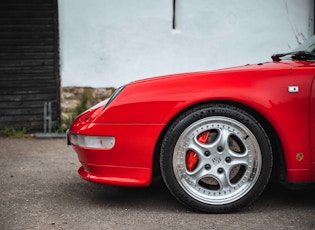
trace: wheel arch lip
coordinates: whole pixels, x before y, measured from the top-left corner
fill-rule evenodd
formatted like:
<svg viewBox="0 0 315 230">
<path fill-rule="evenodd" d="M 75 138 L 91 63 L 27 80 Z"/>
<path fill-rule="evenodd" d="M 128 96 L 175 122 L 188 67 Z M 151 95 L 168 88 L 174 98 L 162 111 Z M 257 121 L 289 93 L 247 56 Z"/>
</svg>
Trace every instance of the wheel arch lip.
<svg viewBox="0 0 315 230">
<path fill-rule="evenodd" d="M 206 104 L 213 105 L 230 105 L 238 108 L 243 110 L 255 118 L 264 129 L 271 143 L 272 150 L 273 156 L 275 160 L 274 163 L 277 167 L 277 171 L 274 171 L 275 175 L 282 183 L 286 183 L 286 166 L 285 168 L 286 163 L 283 146 L 279 135 L 277 131 L 269 120 L 261 113 L 257 110 L 250 106 L 244 103 L 235 100 L 219 99 L 214 100 L 207 100 L 203 101 L 190 105 L 177 113 L 167 122 L 160 134 L 157 142 L 156 143 L 153 159 L 153 172 L 159 172 L 160 168 L 159 158 L 160 159 L 161 144 L 165 136 L 167 131 L 175 120 L 187 111 L 195 107 Z"/>
</svg>

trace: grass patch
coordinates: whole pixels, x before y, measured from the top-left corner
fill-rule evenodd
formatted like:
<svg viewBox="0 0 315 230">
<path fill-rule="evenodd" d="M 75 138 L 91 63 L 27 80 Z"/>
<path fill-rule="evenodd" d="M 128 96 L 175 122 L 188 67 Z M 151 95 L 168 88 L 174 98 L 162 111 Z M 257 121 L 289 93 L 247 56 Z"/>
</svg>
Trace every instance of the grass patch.
<svg viewBox="0 0 315 230">
<path fill-rule="evenodd" d="M 0 130 L 0 137 L 21 137 L 25 136 L 27 132 L 26 128 L 24 128 L 21 130 L 16 130 L 15 128 L 11 127 L 4 127 L 4 128 Z"/>
</svg>

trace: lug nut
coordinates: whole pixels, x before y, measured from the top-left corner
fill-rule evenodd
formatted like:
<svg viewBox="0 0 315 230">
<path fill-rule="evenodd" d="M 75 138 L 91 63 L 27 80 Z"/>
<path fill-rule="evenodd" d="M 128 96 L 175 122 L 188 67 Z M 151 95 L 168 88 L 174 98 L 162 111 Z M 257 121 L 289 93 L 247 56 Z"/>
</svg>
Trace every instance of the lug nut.
<svg viewBox="0 0 315 230">
<path fill-rule="evenodd" d="M 206 164 L 205 167 L 206 170 L 210 170 L 211 168 L 210 164 Z"/>
<path fill-rule="evenodd" d="M 210 151 L 205 151 L 204 154 L 206 157 L 210 156 L 211 155 Z"/>
<path fill-rule="evenodd" d="M 222 168 L 218 168 L 217 172 L 220 174 L 223 173 L 224 170 Z"/>
<path fill-rule="evenodd" d="M 231 157 L 226 157 L 225 160 L 228 164 L 229 163 L 231 162 Z"/>
<path fill-rule="evenodd" d="M 220 146 L 217 148 L 218 152 L 221 152 L 225 149 L 221 146 Z"/>
</svg>

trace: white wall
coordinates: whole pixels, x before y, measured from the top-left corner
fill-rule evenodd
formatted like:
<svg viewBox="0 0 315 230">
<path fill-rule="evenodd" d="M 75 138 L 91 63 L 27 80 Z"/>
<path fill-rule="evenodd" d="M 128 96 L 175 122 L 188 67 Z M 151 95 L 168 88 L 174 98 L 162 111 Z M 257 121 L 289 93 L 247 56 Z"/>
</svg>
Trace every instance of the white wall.
<svg viewBox="0 0 315 230">
<path fill-rule="evenodd" d="M 176 15 L 177 30 L 172 30 L 172 0 L 59 0 L 60 48 L 62 86 L 116 87 L 137 79 L 166 74 L 193 71 L 207 70 L 238 65 L 268 61 L 273 53 L 290 51 L 314 33 L 314 0 L 177 0 Z"/>
</svg>

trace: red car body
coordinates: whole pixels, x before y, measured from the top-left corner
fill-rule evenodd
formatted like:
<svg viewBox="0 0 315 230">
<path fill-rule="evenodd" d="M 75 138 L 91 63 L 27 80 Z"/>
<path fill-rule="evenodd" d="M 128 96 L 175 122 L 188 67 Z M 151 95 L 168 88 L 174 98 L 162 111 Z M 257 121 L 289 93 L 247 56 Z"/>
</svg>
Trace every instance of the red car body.
<svg viewBox="0 0 315 230">
<path fill-rule="evenodd" d="M 80 176 L 89 181 L 111 185 L 128 186 L 148 186 L 151 182 L 154 169 L 159 168 L 159 149 L 164 135 L 173 119 L 179 114 L 196 105 L 212 102 L 231 105 L 241 108 L 256 118 L 266 131 L 273 146 L 275 159 L 274 166 L 278 168 L 283 182 L 296 183 L 310 183 L 315 181 L 315 62 L 302 60 L 279 60 L 271 62 L 212 71 L 188 73 L 151 78 L 133 82 L 125 86 L 110 102 L 104 101 L 77 117 L 69 129 L 68 138 L 77 154 L 82 166 L 79 170 Z M 72 134 L 86 136 L 107 136 L 114 137 L 114 144 L 107 148 L 92 148 L 76 144 L 72 140 Z"/>
<path fill-rule="evenodd" d="M 83 166 L 79 170 L 80 175 L 85 179 L 99 183 L 126 186 L 145 186 L 151 184 L 154 153 L 159 138 L 168 122 L 181 111 L 190 106 L 207 101 L 221 101 L 240 104 L 254 110 L 263 116 L 273 127 L 281 142 L 286 169 L 286 180 L 290 182 L 315 182 L 315 176 L 315 62 L 288 61 L 259 64 L 208 72 L 190 73 L 153 78 L 134 82 L 128 85 L 120 95 L 104 110 L 105 102 L 79 116 L 70 127 L 70 131 L 81 135 L 112 136 L 116 137 L 115 147 L 111 149 L 88 149 L 73 145 Z M 299 92 L 295 93 L 287 92 L 290 86 L 299 86 Z M 151 89 L 149 94 L 142 89 Z"/>
</svg>

